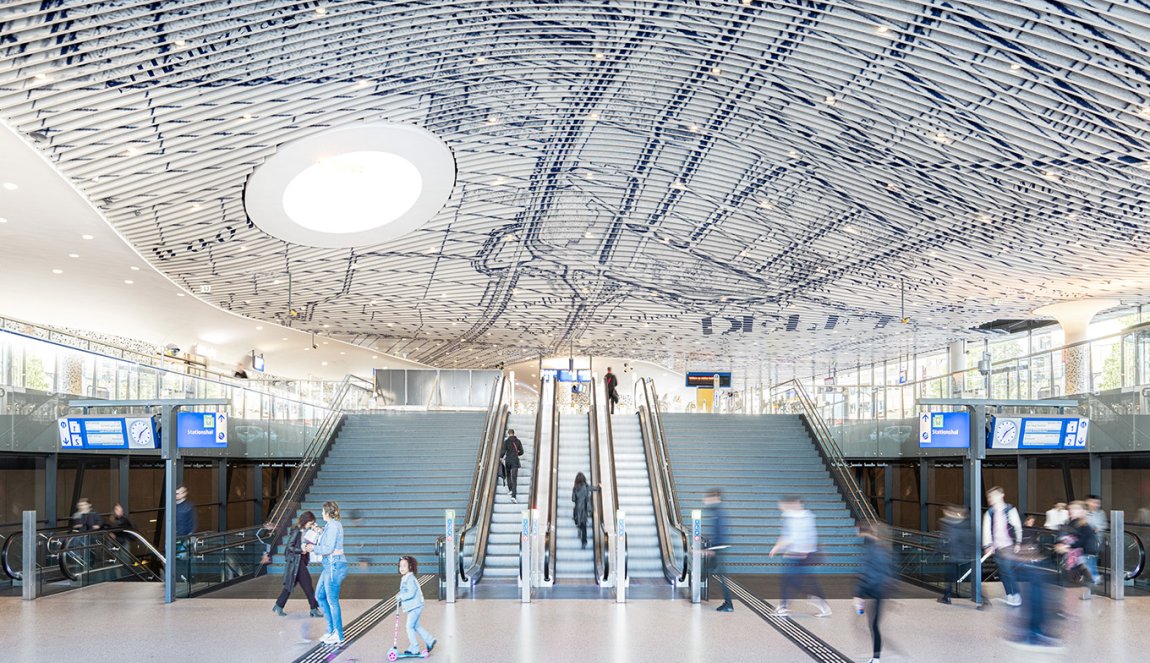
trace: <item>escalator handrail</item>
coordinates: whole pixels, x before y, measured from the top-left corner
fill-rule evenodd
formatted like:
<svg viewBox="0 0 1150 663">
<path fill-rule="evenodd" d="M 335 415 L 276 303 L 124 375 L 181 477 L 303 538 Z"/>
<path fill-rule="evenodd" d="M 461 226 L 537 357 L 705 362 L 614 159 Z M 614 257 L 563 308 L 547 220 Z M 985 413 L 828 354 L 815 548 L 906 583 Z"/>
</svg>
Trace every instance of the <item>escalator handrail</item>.
<svg viewBox="0 0 1150 663">
<path fill-rule="evenodd" d="M 655 511 L 656 531 L 658 536 L 664 576 L 668 582 L 674 584 L 686 570 L 678 568 L 677 559 L 672 542 L 673 525 L 670 521 L 667 503 L 657 467 L 658 461 L 654 446 L 650 422 L 650 414 L 646 404 L 640 404 L 638 413 L 649 482 L 652 492 L 652 503 Z"/>
<path fill-rule="evenodd" d="M 612 502 L 609 506 L 612 510 L 610 515 L 613 523 L 619 510 L 619 494 L 616 467 L 616 463 L 610 407 L 608 407 L 608 411 L 605 417 L 606 423 L 606 449 L 609 467 Z M 626 553 L 628 545 L 624 536 L 623 547 L 624 559 L 626 560 Z M 623 568 L 616 571 L 623 571 L 622 579 L 627 579 L 625 563 Z M 609 533 L 613 538 L 618 546 L 618 537 L 614 531 Z M 605 550 L 604 555 L 608 554 L 610 550 Z"/>
<path fill-rule="evenodd" d="M 486 461 L 487 466 L 482 485 L 483 496 L 479 505 L 479 512 L 476 523 L 465 531 L 461 531 L 457 536 L 458 546 L 456 553 L 459 560 L 460 580 L 464 582 L 476 582 L 482 577 L 491 521 L 494 514 L 494 502 L 496 494 L 499 460 L 499 453 L 491 453 Z M 495 425 L 492 434 L 491 447 L 496 447 L 502 444 L 502 431 L 506 429 L 510 413 L 509 406 L 505 404 L 499 406 L 499 411 L 494 419 Z M 470 567 L 463 569 L 463 551 L 466 535 L 470 529 L 476 529 L 472 555 L 472 562 Z"/>
<path fill-rule="evenodd" d="M 666 539 L 664 551 L 664 573 L 671 582 L 685 582 L 690 572 L 690 534 L 682 524 L 680 510 L 671 469 L 665 432 L 652 379 L 648 378 L 643 386 L 647 425 L 655 466 L 653 474 L 657 479 L 654 485 L 659 493 L 652 498 L 662 500 L 663 512 L 670 529 L 665 535 Z M 676 564 L 675 547 L 671 538 L 677 539 L 680 545 L 683 561 L 681 565 Z M 649 466 L 649 477 L 653 471 Z"/>
<path fill-rule="evenodd" d="M 49 553 L 58 555 L 59 568 L 65 576 L 74 581 L 79 580 L 82 574 L 111 570 L 119 567 L 123 567 L 140 579 L 151 581 L 162 580 L 162 576 L 129 551 L 124 548 L 116 537 L 117 534 L 126 534 L 140 542 L 163 564 L 167 561 L 144 537 L 134 530 L 122 529 L 102 529 L 95 531 L 70 533 L 66 536 L 55 535 L 48 538 L 46 548 Z M 75 556 L 78 551 L 102 549 L 112 556 L 117 563 L 97 569 L 85 568 L 78 574 L 72 572 L 68 565 L 68 556 Z M 86 537 L 81 545 L 77 546 L 67 544 L 71 539 Z M 64 544 L 53 551 L 50 546 L 55 542 Z"/>
<path fill-rule="evenodd" d="M 10 579 L 17 580 L 22 580 L 22 570 L 15 570 L 10 567 L 9 558 L 9 551 L 17 539 L 23 540 L 23 530 L 17 530 L 10 533 L 0 549 L 0 566 L 2 566 L 5 573 Z M 72 527 L 57 527 L 59 528 L 41 529 L 37 529 L 37 536 L 41 539 L 47 539 L 48 535 L 55 532 L 68 532 L 72 531 Z"/>
<path fill-rule="evenodd" d="M 551 439 L 551 456 L 549 460 L 549 470 L 550 474 L 549 485 L 548 512 L 546 518 L 547 525 L 545 531 L 543 569 L 543 580 L 553 582 L 555 577 L 554 568 L 556 556 L 557 535 L 556 537 L 558 494 L 558 451 L 560 428 L 560 413 L 558 409 L 558 390 L 557 385 L 553 392 Z"/>
<path fill-rule="evenodd" d="M 499 448 L 511 409 L 503 402 L 508 395 L 509 379 L 501 375 L 493 388 L 489 410 L 485 418 L 484 430 L 477 456 L 476 466 L 473 474 L 472 489 L 464 524 L 457 532 L 457 567 L 459 580 L 463 582 L 477 581 L 482 575 L 487 538 L 494 506 L 495 491 L 497 480 Z M 472 562 L 470 567 L 465 568 L 466 537 L 474 531 L 476 538 L 472 553 Z M 437 542 L 445 537 L 439 536 Z"/>
<path fill-rule="evenodd" d="M 592 515 L 593 550 L 597 581 L 601 583 L 607 581 L 610 567 L 606 556 L 609 549 L 609 534 L 605 530 L 604 506 L 602 496 L 602 483 L 600 479 L 600 443 L 598 425 L 598 403 L 596 387 L 596 380 L 593 376 L 590 382 L 591 398 L 591 406 L 588 415 L 589 424 L 588 439 L 591 458 L 590 469 L 589 487 L 598 489 L 591 491 Z"/>
</svg>

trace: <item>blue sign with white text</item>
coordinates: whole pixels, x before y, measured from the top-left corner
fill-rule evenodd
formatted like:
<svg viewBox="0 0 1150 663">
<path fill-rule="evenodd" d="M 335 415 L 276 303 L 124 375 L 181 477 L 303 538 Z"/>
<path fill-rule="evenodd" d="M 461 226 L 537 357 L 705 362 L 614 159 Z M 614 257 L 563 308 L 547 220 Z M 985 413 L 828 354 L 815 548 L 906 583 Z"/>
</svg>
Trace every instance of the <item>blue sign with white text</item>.
<svg viewBox="0 0 1150 663">
<path fill-rule="evenodd" d="M 1089 419 L 1080 417 L 1011 417 L 997 416 L 994 420 L 990 435 L 987 441 L 988 448 L 999 449 L 1049 449 L 1086 450 L 1089 425 Z"/>
<path fill-rule="evenodd" d="M 227 448 L 227 415 L 217 413 L 179 412 L 177 416 L 177 447 L 182 448 Z"/>
<path fill-rule="evenodd" d="M 58 420 L 58 430 L 61 448 L 68 449 L 154 449 L 159 447 L 153 419 L 149 417 L 129 417 L 86 416 L 62 418 Z"/>
<path fill-rule="evenodd" d="M 970 416 L 969 412 L 933 412 L 920 414 L 919 439 L 919 448 L 970 448 Z"/>
</svg>

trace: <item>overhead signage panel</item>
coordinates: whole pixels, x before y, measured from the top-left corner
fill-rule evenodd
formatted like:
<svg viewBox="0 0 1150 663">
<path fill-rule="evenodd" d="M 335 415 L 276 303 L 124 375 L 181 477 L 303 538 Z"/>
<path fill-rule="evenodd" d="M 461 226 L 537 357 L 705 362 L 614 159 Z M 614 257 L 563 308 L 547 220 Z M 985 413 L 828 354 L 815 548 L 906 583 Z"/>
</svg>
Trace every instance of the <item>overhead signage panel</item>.
<svg viewBox="0 0 1150 663">
<path fill-rule="evenodd" d="M 177 416 L 177 447 L 182 448 L 227 448 L 227 415 L 218 413 L 186 412 L 179 412 Z"/>
<path fill-rule="evenodd" d="M 159 445 L 153 419 L 149 417 L 130 417 L 83 416 L 62 418 L 58 420 L 58 430 L 61 448 L 70 449 L 156 449 Z"/>
<path fill-rule="evenodd" d="M 988 447 L 994 449 L 1053 449 L 1086 450 L 1090 420 L 1080 417 L 1009 417 L 997 416 L 994 420 L 988 442 Z"/>
<path fill-rule="evenodd" d="M 919 448 L 970 448 L 970 412 L 932 412 L 920 414 L 919 437 Z"/>
<path fill-rule="evenodd" d="M 715 375 L 719 376 L 719 388 L 730 388 L 732 376 L 731 372 L 699 372 L 688 372 L 686 375 L 686 387 L 693 387 L 713 388 L 715 385 Z"/>
</svg>

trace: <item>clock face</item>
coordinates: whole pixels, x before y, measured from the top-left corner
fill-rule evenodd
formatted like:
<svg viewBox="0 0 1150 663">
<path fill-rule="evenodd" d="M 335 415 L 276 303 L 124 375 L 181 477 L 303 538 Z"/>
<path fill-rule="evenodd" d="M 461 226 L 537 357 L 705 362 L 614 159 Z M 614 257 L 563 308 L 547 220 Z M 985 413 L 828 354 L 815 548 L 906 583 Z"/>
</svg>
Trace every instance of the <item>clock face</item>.
<svg viewBox="0 0 1150 663">
<path fill-rule="evenodd" d="M 137 448 L 151 448 L 154 446 L 151 428 L 148 422 L 136 420 L 132 422 L 128 429 L 130 447 Z"/>
<path fill-rule="evenodd" d="M 1014 421 L 1007 420 L 999 422 L 995 430 L 995 448 L 1017 448 L 1018 426 Z"/>
</svg>

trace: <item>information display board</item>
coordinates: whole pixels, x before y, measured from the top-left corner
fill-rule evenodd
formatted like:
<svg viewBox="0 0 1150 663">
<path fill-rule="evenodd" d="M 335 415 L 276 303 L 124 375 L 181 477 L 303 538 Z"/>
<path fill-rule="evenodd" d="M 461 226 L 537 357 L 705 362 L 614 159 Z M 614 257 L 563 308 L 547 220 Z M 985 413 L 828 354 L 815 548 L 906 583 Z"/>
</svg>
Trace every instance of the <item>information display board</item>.
<svg viewBox="0 0 1150 663">
<path fill-rule="evenodd" d="M 1080 417 L 1007 417 L 999 416 L 994 419 L 987 443 L 989 448 L 998 449 L 1061 449 L 1086 450 L 1089 425 L 1089 419 Z"/>
<path fill-rule="evenodd" d="M 182 448 L 227 448 L 227 415 L 218 413 L 186 412 L 178 412 L 177 417 L 177 447 Z"/>
<path fill-rule="evenodd" d="M 74 449 L 154 449 L 159 447 L 159 439 L 152 417 L 128 417 L 83 416 L 62 418 L 58 420 L 58 430 L 61 448 Z"/>
<path fill-rule="evenodd" d="M 719 375 L 719 388 L 730 388 L 732 376 L 731 372 L 688 372 L 686 375 L 686 387 L 714 387 L 714 376 Z"/>
<path fill-rule="evenodd" d="M 932 412 L 920 414 L 919 433 L 919 448 L 970 448 L 970 412 Z"/>
</svg>

